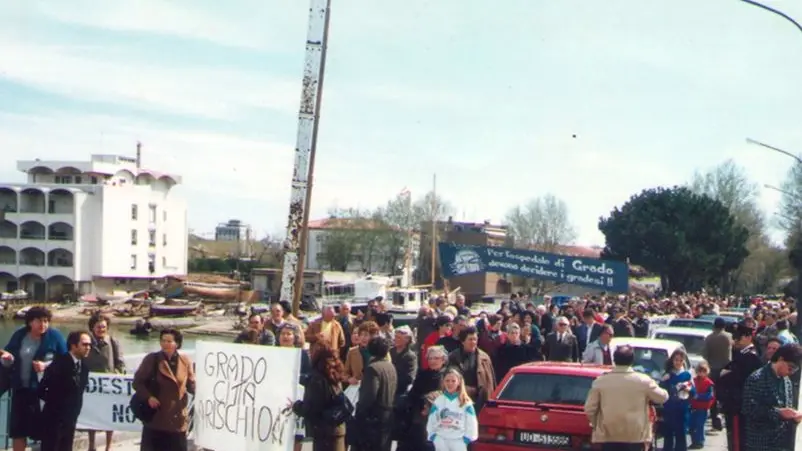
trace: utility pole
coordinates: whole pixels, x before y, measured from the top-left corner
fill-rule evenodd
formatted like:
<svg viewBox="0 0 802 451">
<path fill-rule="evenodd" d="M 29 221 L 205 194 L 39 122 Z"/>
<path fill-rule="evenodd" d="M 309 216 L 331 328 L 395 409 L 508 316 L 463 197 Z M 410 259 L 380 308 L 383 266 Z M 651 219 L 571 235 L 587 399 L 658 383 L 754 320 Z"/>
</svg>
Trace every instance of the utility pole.
<svg viewBox="0 0 802 451">
<path fill-rule="evenodd" d="M 286 237 L 284 245 L 284 256 L 280 300 L 292 302 L 293 315 L 298 315 L 302 294 L 308 233 L 307 227 L 310 209 L 316 147 L 325 68 L 331 0 L 310 0 L 309 19 L 298 126 Z"/>
<path fill-rule="evenodd" d="M 798 337 L 802 337 L 802 317 L 800 311 L 802 311 L 802 265 L 795 264 L 797 273 L 796 295 L 795 299 L 797 315 L 796 323 L 793 328 L 794 334 Z M 764 143 L 750 138 L 746 138 L 747 143 L 759 146 L 787 156 L 793 158 L 802 170 L 802 157 L 785 150 Z M 787 196 L 798 199 L 794 194 L 771 185 L 764 185 L 766 188 L 775 190 Z M 802 216 L 798 216 L 795 220 L 797 228 L 802 228 Z M 797 232 L 797 240 L 802 239 L 802 230 Z M 798 245 L 794 244 L 795 248 Z"/>
</svg>

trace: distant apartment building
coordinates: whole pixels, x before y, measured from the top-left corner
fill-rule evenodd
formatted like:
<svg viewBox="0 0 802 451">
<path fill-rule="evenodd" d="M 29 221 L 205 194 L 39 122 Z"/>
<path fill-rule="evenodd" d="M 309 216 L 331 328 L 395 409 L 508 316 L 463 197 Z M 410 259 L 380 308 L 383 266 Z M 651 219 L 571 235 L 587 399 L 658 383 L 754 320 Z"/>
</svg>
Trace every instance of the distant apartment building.
<svg viewBox="0 0 802 451">
<path fill-rule="evenodd" d="M 245 225 L 239 220 L 229 220 L 227 223 L 221 224 L 215 228 L 215 241 L 234 241 L 232 242 L 240 241 L 245 239 Z"/>
<path fill-rule="evenodd" d="M 420 244 L 421 266 L 417 279 L 418 284 L 429 283 L 431 278 L 431 263 L 433 229 L 437 229 L 435 246 L 438 241 L 483 246 L 504 246 L 510 244 L 506 226 L 500 225 L 494 225 L 487 222 L 476 223 L 472 222 L 455 222 L 450 218 L 446 221 L 438 221 L 433 228 L 431 222 L 422 224 Z M 460 287 L 460 292 L 470 300 L 477 300 L 486 295 L 509 293 L 511 285 L 505 278 L 503 274 L 489 273 L 480 273 L 455 277 L 448 280 L 449 287 L 453 289 Z M 441 275 L 439 259 L 435 254 L 435 287 L 439 289 L 443 287 Z"/>
<path fill-rule="evenodd" d="M 373 248 L 368 248 L 368 240 L 360 241 L 345 271 L 370 272 L 380 274 L 398 274 L 403 266 L 407 250 L 411 249 L 410 260 L 413 267 L 418 264 L 420 244 L 420 234 L 413 230 L 408 239 L 404 239 L 401 247 L 394 254 L 400 257 L 396 265 L 392 267 L 393 256 L 385 246 L 377 246 Z M 345 230 L 357 231 L 378 228 L 376 224 L 355 221 L 347 219 L 335 218 L 327 218 L 308 222 L 308 237 L 306 249 L 305 262 L 307 270 L 330 270 L 324 259 L 326 235 L 330 233 Z"/>
<path fill-rule="evenodd" d="M 171 189 L 181 182 L 180 176 L 140 168 L 140 159 L 114 155 L 92 155 L 88 161 L 46 161 L 42 160 L 18 161 L 17 168 L 26 174 L 27 180 L 21 183 L 0 183 L 0 291 L 27 290 L 34 300 L 56 299 L 65 294 L 105 293 L 169 275 L 186 274 L 187 262 L 187 211 L 185 202 Z"/>
</svg>

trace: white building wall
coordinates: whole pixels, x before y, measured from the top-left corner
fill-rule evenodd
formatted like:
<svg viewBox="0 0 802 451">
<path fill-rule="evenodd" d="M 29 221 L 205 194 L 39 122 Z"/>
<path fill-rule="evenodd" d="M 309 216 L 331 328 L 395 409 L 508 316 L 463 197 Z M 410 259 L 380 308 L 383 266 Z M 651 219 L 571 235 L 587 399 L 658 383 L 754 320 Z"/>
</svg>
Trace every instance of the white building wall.
<svg viewBox="0 0 802 451">
<path fill-rule="evenodd" d="M 137 169 L 131 158 L 94 154 L 89 162 L 35 160 L 18 162 L 18 168 L 27 172 L 28 183 L 1 184 L 3 214 L 0 218 L 6 234 L 12 225 L 18 229 L 29 220 L 28 234 L 0 238 L 4 260 L 0 265 L 0 291 L 5 290 L 8 280 L 34 274 L 46 280 L 57 275 L 67 277 L 84 289 L 93 283 L 102 284 L 110 279 L 146 279 L 187 274 L 187 207 L 174 188 L 181 177 Z M 42 252 L 46 260 L 50 252 L 61 265 L 24 265 L 20 263 L 20 252 L 25 248 Z M 59 222 L 72 227 L 72 239 L 64 239 L 65 225 L 60 225 L 51 238 L 47 232 L 50 226 Z M 31 188 L 44 194 L 34 202 L 20 193 Z M 66 252 L 72 252 L 72 267 L 63 265 Z M 137 230 L 137 243 L 131 244 L 131 230 Z M 72 205 L 68 205 L 64 191 L 72 192 Z M 132 205 L 137 205 L 137 218 L 132 220 Z M 58 178 L 59 174 L 73 174 L 71 179 Z M 132 269 L 132 255 L 136 255 L 136 267 Z M 53 285 L 61 286 L 65 280 L 57 280 Z M 63 197 L 50 196 L 54 191 Z M 148 267 L 152 258 L 153 270 Z M 150 243 L 150 232 L 155 240 Z M 46 237 L 40 237 L 42 228 Z"/>
</svg>

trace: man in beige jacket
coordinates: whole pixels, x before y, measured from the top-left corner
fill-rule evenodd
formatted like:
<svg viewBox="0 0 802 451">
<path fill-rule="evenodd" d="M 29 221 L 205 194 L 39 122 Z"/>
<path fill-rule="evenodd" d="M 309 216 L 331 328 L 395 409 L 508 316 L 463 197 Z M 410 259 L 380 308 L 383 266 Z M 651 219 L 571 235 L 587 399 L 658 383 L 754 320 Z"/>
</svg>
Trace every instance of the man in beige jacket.
<svg viewBox="0 0 802 451">
<path fill-rule="evenodd" d="M 612 371 L 597 378 L 593 383 L 584 407 L 585 412 L 592 426 L 592 443 L 601 444 L 604 451 L 643 451 L 646 445 L 652 441 L 652 425 L 650 417 L 650 404 L 664 404 L 668 398 L 668 393 L 657 385 L 655 381 L 648 376 L 634 371 L 632 367 L 634 360 L 633 349 L 629 346 L 621 346 L 616 349 L 613 355 L 615 367 Z"/>
</svg>

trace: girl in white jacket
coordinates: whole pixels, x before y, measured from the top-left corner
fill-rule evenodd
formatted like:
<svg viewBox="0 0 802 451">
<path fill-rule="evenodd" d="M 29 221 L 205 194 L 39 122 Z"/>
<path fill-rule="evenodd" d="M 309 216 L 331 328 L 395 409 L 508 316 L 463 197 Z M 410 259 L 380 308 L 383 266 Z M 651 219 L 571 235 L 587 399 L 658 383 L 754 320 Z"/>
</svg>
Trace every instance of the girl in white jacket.
<svg viewBox="0 0 802 451">
<path fill-rule="evenodd" d="M 433 402 L 428 416 L 427 433 L 429 440 L 434 444 L 436 451 L 466 451 L 469 444 L 478 438 L 478 423 L 473 403 L 467 394 L 462 376 L 458 370 L 449 368 L 444 375 L 441 388 L 442 392 Z"/>
</svg>

